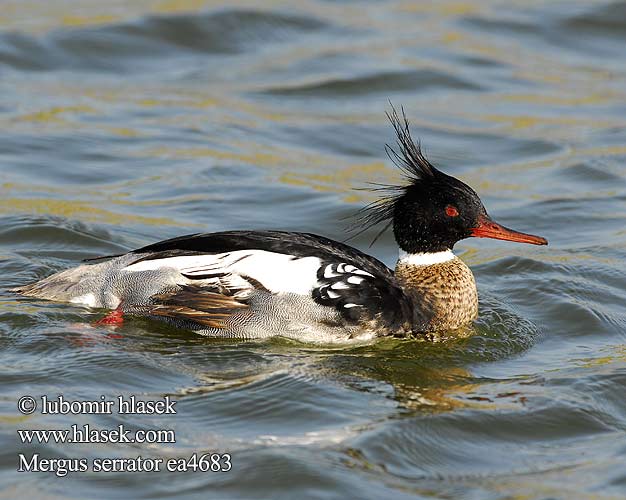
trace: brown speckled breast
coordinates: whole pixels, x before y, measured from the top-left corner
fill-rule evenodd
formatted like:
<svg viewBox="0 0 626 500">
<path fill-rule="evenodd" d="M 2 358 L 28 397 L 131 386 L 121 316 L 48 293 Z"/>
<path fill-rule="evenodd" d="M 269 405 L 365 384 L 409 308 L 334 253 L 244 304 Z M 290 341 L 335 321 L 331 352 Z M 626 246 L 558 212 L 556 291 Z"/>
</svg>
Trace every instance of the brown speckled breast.
<svg viewBox="0 0 626 500">
<path fill-rule="evenodd" d="M 430 319 L 426 325 L 415 325 L 420 329 L 427 331 L 434 331 L 454 329 L 461 327 L 476 318 L 478 311 L 478 297 L 474 277 L 470 269 L 457 257 L 453 259 L 442 263 L 427 265 L 411 265 L 398 261 L 395 270 L 395 275 L 418 309 L 430 311 Z"/>
</svg>

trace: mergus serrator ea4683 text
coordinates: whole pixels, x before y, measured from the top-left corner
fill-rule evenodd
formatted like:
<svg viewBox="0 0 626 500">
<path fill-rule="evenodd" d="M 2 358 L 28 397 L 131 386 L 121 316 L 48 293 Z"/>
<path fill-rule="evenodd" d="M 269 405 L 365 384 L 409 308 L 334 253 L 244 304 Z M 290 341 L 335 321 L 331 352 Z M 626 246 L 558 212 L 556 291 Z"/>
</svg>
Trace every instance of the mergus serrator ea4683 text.
<svg viewBox="0 0 626 500">
<path fill-rule="evenodd" d="M 548 244 L 544 238 L 511 230 L 491 220 L 475 191 L 463 182 L 436 169 L 423 155 L 418 144 L 412 140 L 406 118 L 401 120 L 394 110 L 389 116 L 397 134 L 398 151 L 389 147 L 390 156 L 408 178 L 405 185 L 392 188 L 380 199 L 361 211 L 361 222 L 367 227 L 380 223 L 390 224 L 401 253 L 393 271 L 380 261 L 349 246 L 315 234 L 277 231 L 232 231 L 188 235 L 156 243 L 122 255 L 97 259 L 14 290 L 27 296 L 114 310 L 104 322 L 120 322 L 123 315 L 140 315 L 162 320 L 207 336 L 231 338 L 263 338 L 277 335 L 307 341 L 339 341 L 386 336 L 419 336 L 427 333 L 458 328 L 474 319 L 478 311 L 477 291 L 472 271 L 451 251 L 457 241 L 470 237 L 492 238 L 539 245 Z"/>
</svg>

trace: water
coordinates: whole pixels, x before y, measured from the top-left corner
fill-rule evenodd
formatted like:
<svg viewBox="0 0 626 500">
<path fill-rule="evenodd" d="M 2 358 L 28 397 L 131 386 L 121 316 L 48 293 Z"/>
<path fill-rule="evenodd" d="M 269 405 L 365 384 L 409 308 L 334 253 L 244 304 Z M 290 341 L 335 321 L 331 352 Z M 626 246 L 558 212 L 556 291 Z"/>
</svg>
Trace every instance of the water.
<svg viewBox="0 0 626 500">
<path fill-rule="evenodd" d="M 46 2 L 3 1 L 0 18 L 0 289 L 32 281 L 92 256 L 123 251 L 180 234 L 238 228 L 274 228 L 316 232 L 344 240 L 347 217 L 372 197 L 351 188 L 398 179 L 382 147 L 394 138 L 384 115 L 389 100 L 405 109 L 432 162 L 476 188 L 494 218 L 507 226 L 548 237 L 551 246 L 537 247 L 474 239 L 462 242 L 455 250 L 474 269 L 481 297 L 481 317 L 462 337 L 437 344 L 389 340 L 348 347 L 306 345 L 279 339 L 263 342 L 218 342 L 138 319 L 116 329 L 90 326 L 102 313 L 68 305 L 19 300 L 5 291 L 0 295 L 1 480 L 3 498 L 324 498 L 609 499 L 626 497 L 626 275 L 626 168 L 626 2 L 327 2 L 208 2 L 189 0 Z M 19 452 L 51 458 L 184 457 L 207 452 L 231 453 L 232 472 L 76 472 L 59 479 L 52 473 L 16 473 Z M 135 395 L 144 399 L 176 398 L 177 415 L 19 415 L 15 401 L 25 394 L 81 400 Z M 16 429 L 64 429 L 74 424 L 174 429 L 176 444 L 20 444 Z M 396 250 L 389 233 L 368 251 L 372 230 L 352 242 L 393 266 Z"/>
</svg>

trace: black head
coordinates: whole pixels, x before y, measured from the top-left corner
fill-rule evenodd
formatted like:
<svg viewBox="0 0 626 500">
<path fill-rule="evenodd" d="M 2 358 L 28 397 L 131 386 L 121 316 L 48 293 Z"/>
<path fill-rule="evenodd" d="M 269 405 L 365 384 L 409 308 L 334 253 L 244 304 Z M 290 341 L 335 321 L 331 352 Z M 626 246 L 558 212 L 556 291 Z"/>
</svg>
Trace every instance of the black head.
<svg viewBox="0 0 626 500">
<path fill-rule="evenodd" d="M 361 211 L 359 220 L 367 228 L 384 221 L 389 221 L 385 228 L 392 224 L 395 238 L 401 249 L 409 253 L 437 252 L 453 248 L 454 244 L 460 240 L 471 236 L 492 238 L 543 245 L 548 243 L 544 238 L 517 232 L 506 228 L 492 221 L 476 192 L 465 183 L 436 169 L 426 158 L 421 151 L 419 144 L 414 142 L 410 134 L 408 122 L 403 112 L 401 121 L 394 107 L 387 115 L 396 131 L 398 151 L 389 146 L 385 146 L 389 157 L 404 173 L 408 182 L 402 186 L 386 186 L 379 188 L 387 194 Z"/>
</svg>

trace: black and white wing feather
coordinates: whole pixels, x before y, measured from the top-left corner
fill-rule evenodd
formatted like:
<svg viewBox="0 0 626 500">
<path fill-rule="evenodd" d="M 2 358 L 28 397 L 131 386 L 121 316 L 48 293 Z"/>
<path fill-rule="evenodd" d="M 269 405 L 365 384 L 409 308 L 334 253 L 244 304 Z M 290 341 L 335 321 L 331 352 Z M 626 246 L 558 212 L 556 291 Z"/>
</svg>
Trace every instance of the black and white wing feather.
<svg viewBox="0 0 626 500">
<path fill-rule="evenodd" d="M 407 333 L 411 330 L 413 309 L 410 301 L 391 274 L 377 275 L 360 269 L 348 262 L 325 262 L 318 272 L 318 285 L 313 292 L 313 299 L 321 305 L 333 307 L 339 311 L 346 321 L 360 323 L 375 329 L 382 335 L 386 335 L 401 332 Z"/>
</svg>

